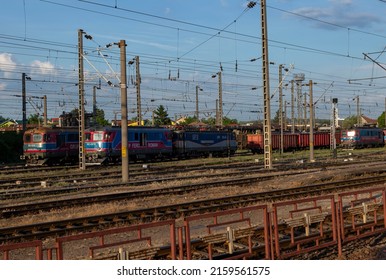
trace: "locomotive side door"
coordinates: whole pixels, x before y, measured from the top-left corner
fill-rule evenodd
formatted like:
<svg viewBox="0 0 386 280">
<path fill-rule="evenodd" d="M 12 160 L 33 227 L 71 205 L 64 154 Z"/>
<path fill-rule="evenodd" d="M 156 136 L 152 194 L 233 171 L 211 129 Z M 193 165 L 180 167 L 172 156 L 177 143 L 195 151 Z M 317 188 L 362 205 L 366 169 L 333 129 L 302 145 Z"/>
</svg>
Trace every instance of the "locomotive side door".
<svg viewBox="0 0 386 280">
<path fill-rule="evenodd" d="M 139 143 L 141 147 L 146 147 L 147 145 L 147 133 L 140 133 L 139 136 L 140 136 L 139 139 Z"/>
</svg>

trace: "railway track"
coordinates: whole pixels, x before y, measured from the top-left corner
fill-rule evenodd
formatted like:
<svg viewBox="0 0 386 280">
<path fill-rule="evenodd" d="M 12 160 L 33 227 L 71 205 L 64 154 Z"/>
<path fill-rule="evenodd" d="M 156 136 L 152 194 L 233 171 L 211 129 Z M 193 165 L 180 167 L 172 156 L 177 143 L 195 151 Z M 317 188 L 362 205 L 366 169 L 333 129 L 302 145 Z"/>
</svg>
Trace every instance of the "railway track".
<svg viewBox="0 0 386 280">
<path fill-rule="evenodd" d="M 185 175 L 180 172 L 173 176 L 163 177 L 157 177 L 157 176 L 170 173 L 170 169 L 164 170 L 146 171 L 140 170 L 129 175 L 132 181 L 125 183 L 114 182 L 114 180 L 122 178 L 120 174 L 118 175 L 113 171 L 108 171 L 98 172 L 99 176 L 94 176 L 94 172 L 90 173 L 88 177 L 75 177 L 57 180 L 58 187 L 51 183 L 51 180 L 43 182 L 48 184 L 42 185 L 42 181 L 38 181 L 32 180 L 25 183 L 0 185 L 0 201 L 8 200 L 26 197 L 30 198 L 34 197 L 58 196 L 70 193 L 80 193 L 84 192 L 93 193 L 103 188 L 104 189 L 123 187 L 148 185 L 157 182 L 166 182 L 178 180 L 193 180 L 201 178 L 209 178 L 207 179 L 226 177 L 238 176 L 242 174 L 263 173 L 262 180 L 267 180 L 277 176 L 281 176 L 280 172 L 285 172 L 281 175 L 288 175 L 287 171 L 282 171 L 274 169 L 268 171 L 254 164 L 246 163 L 226 165 L 215 165 L 210 167 L 210 170 L 224 170 L 227 172 L 216 174 L 190 175 Z M 208 170 L 206 166 L 196 166 L 184 169 L 187 172 L 191 171 Z M 297 171 L 298 167 L 283 166 L 279 169 L 290 170 L 294 170 L 294 174 L 301 174 Z M 309 166 L 303 170 L 310 172 L 317 170 L 321 167 L 326 168 L 323 163 L 317 168 Z M 104 183 L 89 183 L 92 182 L 102 182 L 99 180 L 109 178 L 113 183 L 105 181 Z M 332 168 L 344 168 L 348 164 L 339 164 Z M 0 203 L 0 210 L 8 206 Z M 377 165 L 377 163 L 371 163 L 371 165 Z M 38 206 L 40 202 L 36 202 Z M 363 163 L 368 165 L 370 163 Z M 378 169 L 379 172 L 383 171 Z"/>
<path fill-rule="evenodd" d="M 0 228 L 0 243 L 9 242 L 19 242 L 20 240 L 39 239 L 47 237 L 66 235 L 76 232 L 82 232 L 110 227 L 149 222 L 157 220 L 174 219 L 181 216 L 188 216 L 194 214 L 212 212 L 222 209 L 229 209 L 259 204 L 267 201 L 271 202 L 294 199 L 294 198 L 315 196 L 322 194 L 340 192 L 350 189 L 368 186 L 373 186 L 385 182 L 386 178 L 378 179 L 372 176 L 361 179 L 357 178 L 350 181 L 330 182 L 291 188 L 280 189 L 276 190 L 210 199 L 140 209 L 69 219 L 4 228 Z M 256 181 L 258 178 L 249 179 L 242 182 L 242 184 L 249 184 L 252 180 Z M 221 183 L 238 184 L 233 180 L 229 180 Z M 182 187 L 181 192 L 187 192 Z M 214 184 L 222 184 L 218 182 Z M 209 187 L 207 185 L 201 187 Z"/>
<path fill-rule="evenodd" d="M 101 203 L 114 201 L 136 199 L 146 197 L 155 197 L 161 195 L 165 196 L 192 192 L 200 189 L 211 188 L 218 186 L 228 186 L 235 185 L 252 184 L 252 183 L 284 176 L 297 175 L 312 172 L 306 170 L 295 172 L 273 172 L 269 174 L 265 174 L 249 177 L 239 176 L 246 173 L 244 171 L 232 172 L 225 175 L 223 174 L 184 176 L 185 179 L 211 178 L 211 182 L 203 183 L 193 183 L 183 184 L 175 187 L 159 188 L 145 190 L 121 192 L 115 192 L 107 194 L 100 194 L 94 195 L 90 194 L 80 197 L 73 197 L 66 199 L 56 199 L 51 201 L 37 202 L 5 206 L 0 206 L 0 215 L 5 218 L 12 216 L 16 216 L 37 213 L 54 209 L 62 209 L 66 207 L 71 207 L 97 203 Z M 26 193 L 12 193 L 0 194 L 0 199 L 4 200 L 24 196 L 39 195 L 37 196 L 52 194 L 65 193 L 75 191 L 95 189 L 101 186 L 89 186 L 77 187 L 66 188 L 58 190 L 44 190 Z M 148 180 L 143 180 L 126 183 L 117 183 L 103 186 L 103 188 L 114 188 L 122 186 L 140 186 L 159 181 L 165 182 L 176 180 L 176 177 L 163 178 Z M 223 177 L 235 177 L 231 179 L 217 180 Z"/>
</svg>

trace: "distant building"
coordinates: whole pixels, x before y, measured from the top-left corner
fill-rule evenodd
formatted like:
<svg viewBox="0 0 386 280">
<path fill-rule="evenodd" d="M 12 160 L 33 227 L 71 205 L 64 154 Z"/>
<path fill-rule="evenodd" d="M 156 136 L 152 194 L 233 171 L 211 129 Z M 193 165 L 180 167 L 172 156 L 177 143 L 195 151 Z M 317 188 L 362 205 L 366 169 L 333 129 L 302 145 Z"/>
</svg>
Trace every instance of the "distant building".
<svg viewBox="0 0 386 280">
<path fill-rule="evenodd" d="M 361 117 L 361 125 L 376 126 L 378 122 L 376 119 L 372 119 L 362 114 Z"/>
<path fill-rule="evenodd" d="M 21 122 L 19 122 L 15 120 L 6 120 L 5 122 L 1 123 L 0 124 L 0 131 L 18 131 L 22 130 L 22 127 Z"/>
</svg>

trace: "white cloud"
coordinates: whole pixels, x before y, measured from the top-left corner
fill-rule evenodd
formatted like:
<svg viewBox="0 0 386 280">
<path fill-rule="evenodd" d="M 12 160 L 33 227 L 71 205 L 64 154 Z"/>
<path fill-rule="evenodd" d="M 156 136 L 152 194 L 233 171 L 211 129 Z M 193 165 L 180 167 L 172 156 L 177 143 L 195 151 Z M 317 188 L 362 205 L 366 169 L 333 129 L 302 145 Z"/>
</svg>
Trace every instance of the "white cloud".
<svg viewBox="0 0 386 280">
<path fill-rule="evenodd" d="M 32 69 L 32 73 L 37 74 L 50 75 L 55 75 L 56 73 L 56 71 L 55 66 L 48 61 L 44 62 L 42 61 L 36 60 L 31 63 Z"/>
<path fill-rule="evenodd" d="M 383 20 L 369 12 L 359 11 L 353 6 L 352 0 L 330 0 L 331 5 L 328 7 L 305 7 L 294 10 L 293 12 L 304 16 L 326 22 L 324 23 L 320 22 L 316 22 L 315 25 L 320 28 L 328 28 L 326 29 L 336 28 L 332 25 L 338 25 L 344 27 L 352 27 L 365 28 L 381 22 Z M 330 23 L 330 25 L 325 23 Z"/>
<path fill-rule="evenodd" d="M 0 72 L 4 78 L 11 78 L 16 67 L 16 62 L 14 62 L 11 54 L 7 53 L 1 53 L 0 56 Z"/>
<path fill-rule="evenodd" d="M 352 4 L 352 0 L 330 0 L 328 1 L 339 5 L 350 5 Z"/>
</svg>

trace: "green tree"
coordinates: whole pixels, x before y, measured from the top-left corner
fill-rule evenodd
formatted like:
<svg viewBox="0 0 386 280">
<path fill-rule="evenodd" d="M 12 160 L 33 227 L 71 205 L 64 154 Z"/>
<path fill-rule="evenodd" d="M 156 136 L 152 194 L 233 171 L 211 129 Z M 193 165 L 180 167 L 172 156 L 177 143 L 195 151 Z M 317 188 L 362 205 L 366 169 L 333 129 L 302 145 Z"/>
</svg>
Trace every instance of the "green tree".
<svg viewBox="0 0 386 280">
<path fill-rule="evenodd" d="M 154 121 L 155 125 L 169 125 L 171 124 L 171 120 L 168 116 L 168 114 L 166 110 L 163 105 L 160 105 L 154 112 Z"/>
<path fill-rule="evenodd" d="M 223 120 L 223 125 L 238 124 L 238 120 L 236 119 L 230 119 L 226 117 L 224 117 Z"/>
<path fill-rule="evenodd" d="M 342 129 L 349 129 L 354 127 L 354 126 L 357 122 L 357 116 L 350 116 L 346 118 L 345 118 L 342 123 Z"/>
<path fill-rule="evenodd" d="M 195 117 L 196 116 L 192 117 L 188 116 L 190 117 L 186 117 L 184 122 L 180 124 L 184 125 L 188 125 L 192 123 L 196 122 L 199 120 Z"/>
<path fill-rule="evenodd" d="M 96 121 L 97 125 L 104 126 L 109 125 L 109 121 L 105 119 L 105 114 L 103 109 L 96 108 Z"/>
<path fill-rule="evenodd" d="M 211 117 L 207 119 L 202 119 L 201 121 L 206 124 L 214 126 L 216 122 L 216 119 L 212 117 Z"/>
<path fill-rule="evenodd" d="M 2 123 L 6 121 L 7 120 L 0 115 L 0 123 Z"/>
<path fill-rule="evenodd" d="M 43 118 L 38 114 L 33 114 L 28 117 L 27 122 L 29 124 L 42 124 L 43 122 Z"/>
<path fill-rule="evenodd" d="M 378 117 L 377 121 L 378 123 L 378 127 L 383 128 L 385 128 L 385 112 L 384 112 Z"/>
</svg>

